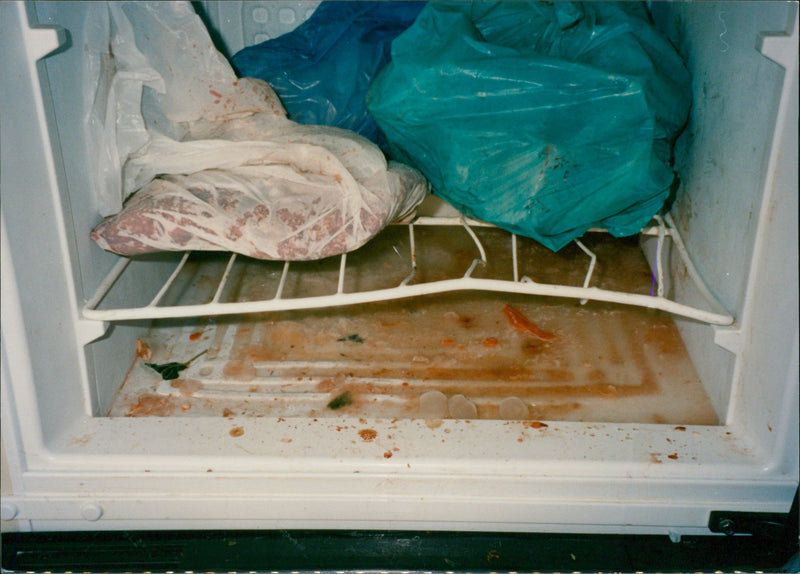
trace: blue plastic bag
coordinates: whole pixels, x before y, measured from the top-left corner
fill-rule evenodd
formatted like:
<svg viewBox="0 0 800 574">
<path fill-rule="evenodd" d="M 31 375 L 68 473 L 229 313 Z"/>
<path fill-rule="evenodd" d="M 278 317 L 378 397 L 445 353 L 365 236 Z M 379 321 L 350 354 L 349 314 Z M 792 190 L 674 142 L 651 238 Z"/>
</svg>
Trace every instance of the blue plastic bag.
<svg viewBox="0 0 800 574">
<path fill-rule="evenodd" d="M 675 177 L 670 168 L 671 144 L 687 120 L 691 97 L 689 75 L 675 50 L 652 26 L 644 6 L 631 3 L 513 2 L 429 3 L 412 26 L 392 43 L 392 61 L 375 79 L 368 95 L 368 108 L 389 140 L 394 156 L 420 169 L 429 179 L 435 192 L 466 214 L 536 240 L 556 251 L 593 226 L 605 227 L 617 237 L 637 233 L 663 205 Z"/>
<path fill-rule="evenodd" d="M 356 132 L 381 145 L 378 128 L 366 109 L 365 98 L 372 79 L 389 60 L 391 41 L 411 25 L 426 2 L 340 1 L 326 1 L 321 3 L 309 19 L 291 32 L 237 52 L 231 61 L 239 76 L 259 78 L 269 83 L 279 96 L 290 119 L 302 124 L 335 126 Z"/>
</svg>

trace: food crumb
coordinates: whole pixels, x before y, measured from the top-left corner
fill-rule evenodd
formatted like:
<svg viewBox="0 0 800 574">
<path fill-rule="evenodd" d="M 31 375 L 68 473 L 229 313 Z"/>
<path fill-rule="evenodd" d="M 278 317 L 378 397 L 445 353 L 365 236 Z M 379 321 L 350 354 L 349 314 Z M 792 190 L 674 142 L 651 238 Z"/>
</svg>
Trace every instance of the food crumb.
<svg viewBox="0 0 800 574">
<path fill-rule="evenodd" d="M 136 339 L 136 355 L 141 358 L 145 361 L 150 361 L 152 358 L 152 351 L 150 347 L 146 343 L 140 339 Z"/>
<path fill-rule="evenodd" d="M 391 458 L 393 455 L 394 454 L 390 451 L 385 451 L 383 455 L 385 459 Z"/>
<path fill-rule="evenodd" d="M 540 421 L 526 421 L 522 424 L 527 428 L 533 428 L 537 429 L 542 428 L 547 428 L 548 426 L 547 424 Z"/>
<path fill-rule="evenodd" d="M 358 433 L 361 438 L 366 442 L 370 442 L 374 440 L 377 436 L 377 432 L 372 429 L 361 429 Z"/>
</svg>

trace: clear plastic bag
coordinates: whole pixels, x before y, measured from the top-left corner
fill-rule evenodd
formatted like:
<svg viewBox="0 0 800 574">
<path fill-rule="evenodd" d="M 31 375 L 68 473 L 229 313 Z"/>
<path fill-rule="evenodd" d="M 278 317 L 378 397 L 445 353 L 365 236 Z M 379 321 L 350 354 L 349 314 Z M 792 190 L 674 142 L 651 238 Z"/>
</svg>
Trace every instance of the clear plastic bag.
<svg viewBox="0 0 800 574">
<path fill-rule="evenodd" d="M 315 259 L 353 250 L 365 243 L 389 222 L 413 209 L 427 194 L 427 181 L 416 171 L 398 164 L 389 164 L 376 145 L 351 132 L 324 126 L 305 126 L 289 121 L 275 92 L 262 80 L 236 77 L 228 61 L 214 49 L 207 31 L 188 3 L 170 2 L 109 3 L 114 42 L 112 48 L 119 73 L 149 77 L 149 81 L 117 82 L 113 98 L 106 97 L 107 148 L 119 158 L 121 200 L 134 192 L 119 212 L 103 220 L 90 235 L 101 247 L 125 255 L 167 250 L 225 250 L 265 259 Z M 112 102 L 138 98 L 141 102 L 141 121 L 131 121 Z M 112 73 L 112 87 L 120 74 Z"/>
</svg>

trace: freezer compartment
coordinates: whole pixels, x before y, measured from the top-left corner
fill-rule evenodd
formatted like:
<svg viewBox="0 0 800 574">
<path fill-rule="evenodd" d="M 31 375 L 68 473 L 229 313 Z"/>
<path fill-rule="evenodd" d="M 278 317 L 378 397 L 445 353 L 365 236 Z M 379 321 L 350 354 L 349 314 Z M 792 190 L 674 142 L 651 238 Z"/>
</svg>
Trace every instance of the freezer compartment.
<svg viewBox="0 0 800 574">
<path fill-rule="evenodd" d="M 661 311 L 617 304 L 463 289 L 451 292 L 317 309 L 159 320 L 139 339 L 139 349 L 134 363 L 108 414 L 112 416 L 230 416 L 512 419 L 716 424 L 717 418 L 670 316 Z M 466 270 L 477 281 L 498 281 L 515 273 L 539 284 L 581 288 L 591 260 L 593 288 L 648 297 L 657 291 L 655 278 L 641 251 L 638 238 L 616 239 L 604 233 L 592 233 L 578 244 L 555 254 L 530 240 L 515 237 L 517 258 L 501 257 L 508 254 L 509 234 L 489 226 L 467 231 L 460 227 L 433 225 L 415 231 L 413 266 L 409 260 L 411 238 L 404 226 L 393 226 L 364 248 L 348 256 L 349 274 L 342 276 L 339 257 L 285 267 L 282 263 L 242 259 L 233 263 L 223 254 L 195 254 L 187 259 L 155 309 L 182 309 L 182 303 L 274 301 L 277 293 L 287 303 L 338 293 L 374 292 L 382 287 L 433 285 L 462 278 Z M 176 379 L 164 380 L 150 365 L 184 361 L 202 352 Z"/>
<path fill-rule="evenodd" d="M 172 348 L 148 321 L 174 319 L 168 329 L 199 329 L 204 320 L 217 325 L 203 335 L 223 339 L 238 329 L 218 327 L 246 314 L 285 313 L 273 319 L 257 316 L 241 319 L 262 337 L 262 322 L 281 319 L 290 310 L 315 309 L 308 318 L 333 314 L 344 317 L 355 309 L 364 318 L 367 303 L 385 301 L 378 309 L 400 309 L 433 301 L 446 308 L 446 292 L 455 304 L 470 292 L 471 305 L 485 297 L 488 316 L 496 315 L 499 302 L 510 299 L 533 322 L 564 305 L 570 314 L 597 308 L 604 301 L 610 314 L 630 304 L 663 311 L 678 319 L 678 330 L 718 420 L 730 420 L 735 381 L 736 356 L 741 344 L 740 318 L 756 232 L 752 214 L 760 203 L 758 176 L 764 173 L 763 165 L 735 181 L 725 172 L 725 185 L 718 185 L 692 158 L 707 157 L 713 166 L 728 160 L 704 128 L 724 123 L 727 108 L 701 96 L 712 86 L 738 107 L 747 99 L 725 85 L 726 76 L 717 77 L 713 49 L 701 40 L 714 36 L 700 24 L 703 9 L 718 13 L 722 8 L 652 6 L 655 18 L 685 53 L 697 83 L 692 120 L 676 149 L 676 165 L 684 169 L 672 211 L 641 234 L 647 264 L 637 263 L 639 284 L 630 283 L 625 264 L 618 264 L 615 253 L 595 253 L 588 238 L 559 254 L 547 254 L 528 241 L 446 213 L 420 213 L 418 218 L 387 230 L 383 236 L 359 252 L 317 263 L 260 263 L 246 258 L 163 254 L 127 260 L 101 251 L 89 241 L 86 232 L 97 220 L 96 208 L 85 184 L 86 149 L 76 120 L 86 115 L 87 98 L 66 98 L 49 83 L 81 92 L 79 78 L 68 74 L 69 69 L 84 69 L 83 54 L 74 47 L 92 42 L 97 31 L 86 27 L 80 11 L 56 4 L 40 4 L 29 10 L 29 17 L 69 28 L 70 43 L 40 63 L 37 72 L 45 82 L 43 105 L 55 152 L 54 230 L 58 231 L 71 293 L 77 342 L 87 362 L 80 376 L 82 402 L 94 417 L 127 410 L 110 410 L 115 396 L 139 396 L 120 389 L 136 360 L 136 340 L 152 339 L 161 360 L 187 360 L 193 349 Z M 256 6 L 206 4 L 204 14 L 224 47 L 238 29 L 231 10 L 240 10 L 243 21 Z M 740 47 L 735 60 L 725 55 L 718 65 L 747 64 L 772 88 L 780 87 L 781 69 L 750 48 Z M 188 371 L 197 376 L 205 361 L 222 360 L 221 365 L 204 365 L 217 378 L 229 378 L 223 366 L 242 359 L 236 346 L 228 341 L 220 358 L 207 353 Z M 748 133 L 755 149 L 769 150 L 770 123 L 775 112 L 762 97 L 752 111 L 764 121 L 760 130 Z M 757 29 L 780 29 L 788 13 L 778 5 L 770 5 L 771 12 L 763 14 Z M 459 350 L 441 345 L 452 339 L 442 321 L 432 333 L 444 357 Z M 597 380 L 627 387 L 626 379 L 602 365 Z M 487 332 L 477 351 L 469 347 L 469 357 L 485 356 L 497 335 Z M 604 333 L 610 322 L 590 318 L 581 329 L 586 333 Z M 341 379 L 340 364 L 325 371 L 313 370 L 304 376 Z M 259 367 L 244 361 L 240 378 L 267 371 L 268 360 Z M 600 363 L 613 355 L 601 347 L 609 337 L 595 337 Z M 364 343 L 337 340 L 357 333 L 340 334 L 332 343 L 369 346 L 377 336 Z M 368 378 L 390 357 L 374 357 Z M 699 212 L 694 208 L 700 200 L 719 206 Z M 623 313 L 656 317 L 656 312 L 628 310 Z M 731 227 L 743 230 L 736 242 L 730 242 Z M 507 362 L 530 362 L 530 358 L 508 355 Z M 746 20 L 737 12 L 731 23 L 744 27 Z M 575 334 L 572 344 L 578 346 L 591 338 Z M 410 356 L 424 362 L 431 348 Z M 405 369 L 418 380 L 419 363 Z M 624 328 L 631 340 L 640 337 L 635 328 Z M 718 229 L 718 240 L 709 239 L 707 229 Z M 582 381 L 583 375 L 572 371 L 568 377 Z M 557 352 L 546 360 L 565 361 Z M 654 412 L 639 420 L 658 420 Z M 241 283 L 245 268 L 251 282 Z M 424 301 L 410 303 L 413 297 L 429 297 Z M 540 296 L 556 297 L 546 304 Z"/>
</svg>

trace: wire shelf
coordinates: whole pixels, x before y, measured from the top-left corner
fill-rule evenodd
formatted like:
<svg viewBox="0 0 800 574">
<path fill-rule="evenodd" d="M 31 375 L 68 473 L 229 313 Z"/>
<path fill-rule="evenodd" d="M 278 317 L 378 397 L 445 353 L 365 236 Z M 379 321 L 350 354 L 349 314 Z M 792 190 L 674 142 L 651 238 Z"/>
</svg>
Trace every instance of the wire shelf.
<svg viewBox="0 0 800 574">
<path fill-rule="evenodd" d="M 664 218 L 655 217 L 656 224 L 643 229 L 640 234 L 657 238 L 654 284 L 658 287 L 650 295 L 612 290 L 591 286 L 597 257 L 583 242 L 576 240 L 576 244 L 587 257 L 587 266 L 582 286 L 542 283 L 520 274 L 518 237 L 509 232 L 508 248 L 512 265 L 510 276 L 504 279 L 475 277 L 475 269 L 486 265 L 493 253 L 489 253 L 474 230 L 492 225 L 463 217 L 417 217 L 399 225 L 407 225 L 409 246 L 408 274 L 395 285 L 384 288 L 352 291 L 345 288 L 348 271 L 348 254 L 340 255 L 335 293 L 287 297 L 284 293 L 292 262 L 284 261 L 276 292 L 269 298 L 241 301 L 223 301 L 222 297 L 237 258 L 237 254 L 231 254 L 210 301 L 190 304 L 162 304 L 165 296 L 181 273 L 193 252 L 185 252 L 170 275 L 149 303 L 132 307 L 99 308 L 101 304 L 134 259 L 122 258 L 103 280 L 94 294 L 85 304 L 82 313 L 84 319 L 111 322 L 116 321 L 211 316 L 322 308 L 367 303 L 457 291 L 475 290 L 578 299 L 582 304 L 591 301 L 617 303 L 655 309 L 715 325 L 731 325 L 734 319 L 710 293 L 693 264 L 671 217 L 667 214 Z M 426 226 L 461 226 L 471 237 L 477 254 L 460 277 L 420 282 L 413 282 L 419 272 L 417 252 L 417 229 Z M 664 293 L 664 245 L 669 239 L 675 246 L 690 277 L 712 310 L 697 308 L 668 299 Z"/>
</svg>

